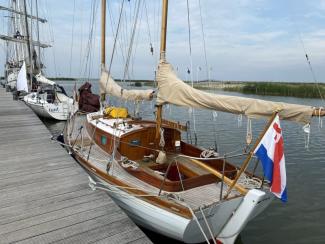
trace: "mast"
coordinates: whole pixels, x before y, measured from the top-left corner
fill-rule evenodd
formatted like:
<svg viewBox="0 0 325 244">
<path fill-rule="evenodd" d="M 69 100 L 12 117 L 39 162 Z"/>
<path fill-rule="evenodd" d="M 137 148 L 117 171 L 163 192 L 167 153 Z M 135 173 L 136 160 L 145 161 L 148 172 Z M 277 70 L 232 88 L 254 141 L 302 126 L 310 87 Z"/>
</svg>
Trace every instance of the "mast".
<svg viewBox="0 0 325 244">
<path fill-rule="evenodd" d="M 32 55 L 31 50 L 30 35 L 28 26 L 27 11 L 26 0 L 23 1 L 24 7 L 23 5 L 24 9 L 24 14 L 25 26 L 26 34 L 27 46 L 28 54 L 30 65 L 31 67 L 32 65 L 32 57 L 31 59 Z M 32 85 L 32 72 L 30 75 L 30 82 Z"/>
<path fill-rule="evenodd" d="M 105 69 L 105 65 L 106 61 L 105 56 L 106 58 L 106 45 L 105 41 L 106 33 L 106 0 L 101 0 L 101 71 L 102 73 Z M 101 93 L 103 94 L 100 94 L 101 100 L 103 103 L 105 100 L 105 93 Z"/>
<path fill-rule="evenodd" d="M 40 47 L 38 44 L 38 52 L 37 63 L 38 67 L 37 68 L 39 69 L 38 72 L 41 72 L 41 63 L 40 59 L 41 55 Z M 36 21 L 37 27 L 37 42 L 40 43 L 40 39 L 39 26 L 39 21 Z M 38 0 L 35 0 L 36 8 L 36 18 L 39 19 L 38 10 Z"/>
<path fill-rule="evenodd" d="M 101 68 L 102 70 L 105 69 L 105 65 L 106 59 L 105 61 L 106 51 L 105 41 L 106 31 L 106 0 L 102 0 L 101 3 Z"/>
<path fill-rule="evenodd" d="M 160 55 L 160 62 L 164 62 L 166 57 L 166 44 L 167 30 L 167 26 L 168 6 L 168 0 L 163 0 L 162 10 L 161 35 Z M 158 105 L 160 106 L 157 106 L 156 117 L 156 140 L 159 141 L 160 139 L 160 129 L 162 122 L 162 105 Z"/>
<path fill-rule="evenodd" d="M 166 46 L 167 27 L 167 23 L 168 9 L 168 0 L 163 0 L 162 18 L 161 35 L 160 55 L 160 61 L 165 60 Z"/>
<path fill-rule="evenodd" d="M 30 57 L 30 91 L 32 90 L 33 74 L 34 73 L 33 71 L 34 61 L 33 63 L 34 50 L 32 41 L 33 37 L 33 22 L 31 17 L 30 19 L 30 30 L 29 41 L 30 55 L 29 59 Z M 30 4 L 30 9 L 31 15 L 33 12 L 33 1 L 31 0 Z M 27 12 L 26 13 L 27 15 Z"/>
</svg>

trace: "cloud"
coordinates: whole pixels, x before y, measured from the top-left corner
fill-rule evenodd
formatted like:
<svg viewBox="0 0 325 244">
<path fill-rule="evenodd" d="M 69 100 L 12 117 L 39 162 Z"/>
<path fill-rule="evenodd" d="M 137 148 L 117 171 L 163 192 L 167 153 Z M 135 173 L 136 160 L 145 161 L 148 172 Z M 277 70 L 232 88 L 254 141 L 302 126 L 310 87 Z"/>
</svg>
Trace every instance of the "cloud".
<svg viewBox="0 0 325 244">
<path fill-rule="evenodd" d="M 296 1 L 264 0 L 236 0 L 232 1 L 214 0 L 201 0 L 201 7 L 208 62 L 213 71 L 212 75 L 214 79 L 234 80 L 285 80 L 298 81 L 311 79 L 304 55 L 304 51 L 298 35 L 300 34 L 319 79 L 325 81 L 325 71 L 320 67 L 324 62 L 324 40 L 325 30 L 323 26 L 324 18 L 325 0 L 302 0 L 297 5 Z M 77 0 L 74 13 L 73 8 L 73 1 L 56 0 L 58 1 L 46 1 L 47 6 L 41 6 L 42 13 L 49 19 L 50 26 L 53 30 L 53 35 L 48 28 L 42 27 L 42 39 L 53 44 L 55 48 L 45 51 L 47 71 L 50 75 L 60 74 L 65 76 L 70 74 L 70 66 L 73 76 L 89 74 L 85 68 L 87 59 L 91 69 L 90 76 L 95 77 L 99 75 L 100 30 L 99 21 L 100 16 L 99 9 L 100 1 Z M 159 49 L 161 0 L 156 0 L 146 1 L 146 8 L 142 5 L 130 63 L 130 75 L 134 78 L 153 78 L 153 71 L 157 62 Z M 178 69 L 182 78 L 188 79 L 186 72 L 190 64 L 189 50 L 187 8 L 186 1 L 169 1 L 169 11 L 167 45 L 167 57 Z M 137 1 L 126 1 L 119 37 L 116 47 L 116 53 L 112 67 L 114 76 L 121 78 L 124 73 L 125 59 L 128 55 L 129 46 Z M 207 74 L 205 64 L 199 0 L 189 0 L 193 72 L 196 72 L 198 66 L 202 67 L 202 71 L 198 72 L 199 79 L 206 79 Z M 120 0 L 108 1 L 107 22 L 107 59 L 109 63 L 113 47 L 113 32 L 116 28 L 120 9 Z M 98 8 L 94 17 L 94 32 L 89 53 L 87 49 L 87 44 L 90 38 L 91 8 Z M 74 42 L 71 46 L 73 14 L 75 19 L 74 32 Z M 154 57 L 150 52 L 150 42 L 154 48 Z M 4 23 L 0 30 L 4 33 L 6 27 Z M 70 54 L 72 50 L 72 60 L 70 64 Z M 4 63 L 3 54 L 0 61 Z M 1 5 L 5 0 L 0 0 Z"/>
</svg>

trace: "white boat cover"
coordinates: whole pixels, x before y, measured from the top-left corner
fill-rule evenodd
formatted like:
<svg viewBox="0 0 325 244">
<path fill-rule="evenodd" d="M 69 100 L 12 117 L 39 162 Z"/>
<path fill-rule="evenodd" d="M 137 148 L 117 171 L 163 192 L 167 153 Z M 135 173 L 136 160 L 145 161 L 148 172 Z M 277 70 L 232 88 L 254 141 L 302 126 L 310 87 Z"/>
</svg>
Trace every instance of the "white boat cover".
<svg viewBox="0 0 325 244">
<path fill-rule="evenodd" d="M 55 82 L 50 80 L 45 77 L 40 73 L 35 76 L 37 81 L 41 83 L 46 84 L 52 85 L 52 86 L 56 84 Z"/>
<path fill-rule="evenodd" d="M 101 77 L 100 80 L 100 93 L 103 94 L 103 93 L 107 94 L 127 100 L 139 101 L 140 100 L 151 100 L 153 97 L 153 90 L 149 89 L 145 90 L 130 90 L 124 89 L 117 84 L 113 79 L 111 76 L 109 76 L 107 71 L 102 71 Z"/>
<path fill-rule="evenodd" d="M 314 107 L 302 105 L 291 104 L 280 102 L 275 102 L 256 99 L 233 96 L 214 94 L 201 91 L 191 87 L 178 78 L 171 64 L 161 61 L 158 67 L 158 72 L 157 77 L 158 85 L 157 104 L 160 105 L 168 103 L 180 106 L 183 106 L 195 108 L 208 109 L 238 114 L 243 114 L 251 118 L 269 117 L 278 110 L 280 118 L 297 122 L 305 123 L 309 123 L 314 109 Z"/>
<path fill-rule="evenodd" d="M 26 75 L 26 65 L 24 61 L 23 64 L 18 74 L 17 81 L 17 87 L 16 85 L 17 91 L 23 91 L 28 92 L 28 83 Z"/>
</svg>

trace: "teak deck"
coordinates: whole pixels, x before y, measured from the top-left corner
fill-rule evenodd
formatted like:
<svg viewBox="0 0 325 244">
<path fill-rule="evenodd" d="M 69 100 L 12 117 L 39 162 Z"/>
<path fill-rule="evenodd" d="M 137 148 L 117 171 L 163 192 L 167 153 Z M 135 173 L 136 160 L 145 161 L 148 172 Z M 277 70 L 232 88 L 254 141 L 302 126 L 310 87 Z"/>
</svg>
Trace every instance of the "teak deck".
<svg viewBox="0 0 325 244">
<path fill-rule="evenodd" d="M 50 140 L 51 134 L 39 119 L 23 102 L 13 101 L 11 93 L 6 93 L 4 89 L 0 87 L 0 243 L 50 243 L 54 242 L 63 243 L 152 243 L 144 234 L 104 192 L 91 190 L 88 185 L 87 175 L 84 171 L 66 152 L 61 146 Z"/>
</svg>

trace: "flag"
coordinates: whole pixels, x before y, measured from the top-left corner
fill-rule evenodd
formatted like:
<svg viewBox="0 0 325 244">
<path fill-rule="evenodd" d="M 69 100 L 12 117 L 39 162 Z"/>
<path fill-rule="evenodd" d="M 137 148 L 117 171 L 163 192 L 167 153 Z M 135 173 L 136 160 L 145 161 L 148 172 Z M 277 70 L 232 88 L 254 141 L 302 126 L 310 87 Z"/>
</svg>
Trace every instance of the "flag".
<svg viewBox="0 0 325 244">
<path fill-rule="evenodd" d="M 270 191 L 274 194 L 284 202 L 287 201 L 286 180 L 285 158 L 284 153 L 284 144 L 283 140 L 282 131 L 280 124 L 279 116 L 277 114 L 260 142 L 254 151 L 254 154 L 259 158 L 262 163 L 265 177 L 271 182 L 271 186 Z"/>
</svg>

